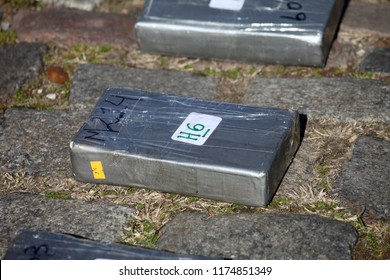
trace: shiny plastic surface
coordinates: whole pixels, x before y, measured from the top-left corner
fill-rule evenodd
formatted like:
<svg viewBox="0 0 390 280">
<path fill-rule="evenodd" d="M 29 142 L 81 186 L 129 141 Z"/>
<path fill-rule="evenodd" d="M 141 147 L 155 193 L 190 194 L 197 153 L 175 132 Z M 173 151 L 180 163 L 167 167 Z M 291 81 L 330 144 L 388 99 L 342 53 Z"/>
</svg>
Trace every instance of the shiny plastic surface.
<svg viewBox="0 0 390 280">
<path fill-rule="evenodd" d="M 148 249 L 140 247 L 130 246 L 119 244 L 114 244 L 102 243 L 83 238 L 61 233 L 42 231 L 23 230 L 19 234 L 12 245 L 8 250 L 4 258 L 6 260 L 93 260 L 97 259 L 128 260 L 184 260 L 207 259 L 212 259 L 207 257 L 197 256 L 192 256 L 165 251 Z"/>
<path fill-rule="evenodd" d="M 185 97 L 171 96 L 162 94 L 145 92 L 134 89 L 110 88 L 103 96 L 87 121 L 74 138 L 70 146 L 73 169 L 76 179 L 87 182 L 146 187 L 162 191 L 185 194 L 250 205 L 266 205 L 273 196 L 282 177 L 291 161 L 300 141 L 299 113 L 278 109 L 266 109 Z"/>
<path fill-rule="evenodd" d="M 297 65 L 324 66 L 344 5 L 344 0 L 299 0 L 295 1 L 279 0 L 245 0 L 241 9 L 237 8 L 229 9 L 229 0 L 216 2 L 218 4 L 213 6 L 213 0 L 150 0 L 145 2 L 144 11 L 135 28 L 141 50 L 151 52 L 182 56 L 237 60 L 265 63 Z M 238 0 L 230 0 L 236 3 Z"/>
</svg>

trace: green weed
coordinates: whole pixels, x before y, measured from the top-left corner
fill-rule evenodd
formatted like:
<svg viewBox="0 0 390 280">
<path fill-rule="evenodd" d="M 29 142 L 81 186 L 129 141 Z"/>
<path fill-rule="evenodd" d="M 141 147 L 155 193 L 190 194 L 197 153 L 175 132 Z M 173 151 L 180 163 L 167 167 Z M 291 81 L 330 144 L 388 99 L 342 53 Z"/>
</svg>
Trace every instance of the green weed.
<svg viewBox="0 0 390 280">
<path fill-rule="evenodd" d="M 22 103 L 24 103 L 27 99 L 28 101 L 28 98 L 26 94 L 21 90 L 19 90 L 14 94 L 13 103 L 14 101 L 17 107 L 17 104 Z"/>
<path fill-rule="evenodd" d="M 0 31 L 0 45 L 7 44 L 12 44 L 16 43 L 17 37 L 16 33 L 12 31 Z"/>
<path fill-rule="evenodd" d="M 281 207 L 289 205 L 293 202 L 292 201 L 290 198 L 284 197 L 274 197 L 270 204 L 269 204 L 268 208 L 270 208 L 272 209 Z"/>
<path fill-rule="evenodd" d="M 102 56 L 107 53 L 108 53 L 112 50 L 112 46 L 101 45 L 93 46 L 89 46 L 85 44 L 75 44 L 68 50 L 63 52 L 62 57 L 62 62 L 68 64 L 72 64 L 76 63 L 77 64 L 81 62 L 96 63 L 102 63 Z"/>
<path fill-rule="evenodd" d="M 141 203 L 138 203 L 136 206 L 137 211 L 140 211 L 145 209 L 145 204 Z"/>
<path fill-rule="evenodd" d="M 7 9 L 17 10 L 26 8 L 30 8 L 41 9 L 44 5 L 41 1 L 37 0 L 8 0 L 10 1 L 5 1 L 4 6 Z"/>
<path fill-rule="evenodd" d="M 196 197 L 188 197 L 187 199 L 188 203 L 194 203 L 198 201 L 200 199 Z"/>
<path fill-rule="evenodd" d="M 102 189 L 100 193 L 102 196 L 111 195 L 116 195 L 117 193 L 116 191 L 112 190 L 108 190 L 103 189 L 103 191 Z"/>
<path fill-rule="evenodd" d="M 48 191 L 45 193 L 46 197 L 56 199 L 71 199 L 71 195 L 66 193 L 57 192 L 53 191 Z"/>
<path fill-rule="evenodd" d="M 382 222 L 380 222 L 373 225 L 367 226 L 360 223 L 356 224 L 359 234 L 359 240 L 355 247 L 354 255 L 354 259 L 375 259 L 379 260 L 390 259 L 390 229 L 389 225 Z"/>
<path fill-rule="evenodd" d="M 159 230 L 156 224 L 149 220 L 141 220 L 133 219 L 131 228 L 125 232 L 125 237 L 123 240 L 125 243 L 144 247 L 149 248 L 154 246 L 158 238 Z"/>
<path fill-rule="evenodd" d="M 133 187 L 125 187 L 125 189 L 126 195 L 134 193 L 138 191 L 138 189 Z"/>
<path fill-rule="evenodd" d="M 21 108 L 31 108 L 40 110 L 43 109 L 56 109 L 63 108 L 67 106 L 69 102 L 70 90 L 70 81 L 64 85 L 51 84 L 41 85 L 42 81 L 37 80 L 37 81 L 24 85 L 23 88 L 15 92 L 13 96 L 9 105 L 10 107 Z M 56 93 L 56 100 L 51 100 L 46 97 L 47 93 Z"/>
<path fill-rule="evenodd" d="M 335 203 L 331 203 L 323 201 L 318 201 L 306 207 L 306 208 L 312 212 L 333 212 L 337 209 L 337 205 Z"/>
<path fill-rule="evenodd" d="M 226 70 L 227 71 L 223 71 L 223 75 L 228 78 L 233 79 L 235 79 L 241 76 L 242 74 L 242 69 L 239 67 L 235 67 L 237 68 Z"/>
<path fill-rule="evenodd" d="M 160 62 L 159 63 L 161 68 L 165 68 L 167 66 L 167 62 L 165 57 L 161 56 L 160 58 Z"/>
<path fill-rule="evenodd" d="M 207 75 L 213 76 L 217 76 L 221 74 L 222 73 L 218 70 L 214 68 L 206 67 L 205 67 L 202 72 Z"/>
</svg>

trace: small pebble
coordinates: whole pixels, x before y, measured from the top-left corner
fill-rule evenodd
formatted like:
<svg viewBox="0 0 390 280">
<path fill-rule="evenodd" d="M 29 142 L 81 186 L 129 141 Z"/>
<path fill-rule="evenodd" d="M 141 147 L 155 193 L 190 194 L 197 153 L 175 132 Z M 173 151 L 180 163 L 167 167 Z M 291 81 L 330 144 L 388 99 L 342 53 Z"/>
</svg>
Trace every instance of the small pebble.
<svg viewBox="0 0 390 280">
<path fill-rule="evenodd" d="M 47 94 L 46 97 L 47 98 L 51 100 L 55 100 L 57 96 L 56 95 L 55 93 L 49 93 L 51 94 Z"/>
<path fill-rule="evenodd" d="M 357 55 L 360 57 L 364 56 L 366 52 L 365 51 L 364 49 L 359 49 L 361 50 L 357 51 Z"/>
<path fill-rule="evenodd" d="M 49 66 L 47 69 L 47 73 L 49 81 L 59 84 L 64 84 L 69 81 L 69 76 L 66 71 L 62 68 L 57 66 Z"/>
<path fill-rule="evenodd" d="M 8 22 L 2 22 L 1 25 L 1 30 L 6 31 L 10 28 L 10 23 Z"/>
</svg>

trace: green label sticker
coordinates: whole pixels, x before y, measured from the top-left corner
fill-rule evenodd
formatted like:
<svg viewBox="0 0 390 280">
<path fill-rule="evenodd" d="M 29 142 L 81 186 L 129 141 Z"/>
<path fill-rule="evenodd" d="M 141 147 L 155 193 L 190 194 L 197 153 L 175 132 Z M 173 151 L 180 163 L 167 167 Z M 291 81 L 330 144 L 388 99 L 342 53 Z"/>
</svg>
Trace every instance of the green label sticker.
<svg viewBox="0 0 390 280">
<path fill-rule="evenodd" d="M 222 120 L 220 117 L 192 112 L 187 117 L 171 137 L 172 140 L 186 143 L 200 146 L 203 145 L 212 134 Z"/>
</svg>

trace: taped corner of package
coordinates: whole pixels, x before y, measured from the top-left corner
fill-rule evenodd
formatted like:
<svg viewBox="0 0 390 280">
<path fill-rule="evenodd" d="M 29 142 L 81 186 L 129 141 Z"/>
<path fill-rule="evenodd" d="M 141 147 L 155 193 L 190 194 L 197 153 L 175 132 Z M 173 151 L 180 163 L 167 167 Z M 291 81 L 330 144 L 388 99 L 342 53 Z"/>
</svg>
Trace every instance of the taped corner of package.
<svg viewBox="0 0 390 280">
<path fill-rule="evenodd" d="M 135 27 L 140 49 L 145 52 L 160 53 L 169 55 L 245 61 L 255 63 L 313 66 L 324 66 L 344 8 L 344 0 L 299 0 L 295 1 L 281 0 L 194 0 L 190 1 L 176 0 L 146 0 L 143 13 Z"/>
<path fill-rule="evenodd" d="M 182 194 L 253 206 L 265 206 L 270 202 L 300 143 L 299 112 L 279 109 L 267 109 L 186 97 L 172 96 L 163 94 L 146 92 L 135 89 L 109 88 L 98 102 L 90 117 L 75 136 L 70 146 L 72 167 L 76 179 L 86 182 L 149 188 L 155 190 Z"/>
</svg>

